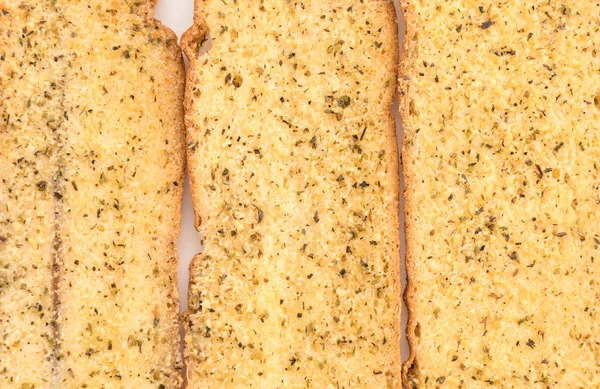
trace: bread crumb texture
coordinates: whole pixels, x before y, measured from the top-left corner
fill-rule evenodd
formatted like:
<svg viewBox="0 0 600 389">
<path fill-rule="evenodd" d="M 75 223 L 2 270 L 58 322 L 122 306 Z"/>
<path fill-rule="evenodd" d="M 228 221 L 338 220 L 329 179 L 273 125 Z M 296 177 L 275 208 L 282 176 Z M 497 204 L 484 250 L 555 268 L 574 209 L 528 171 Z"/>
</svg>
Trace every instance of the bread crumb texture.
<svg viewBox="0 0 600 389">
<path fill-rule="evenodd" d="M 185 320 L 185 355 L 189 388 L 400 388 L 399 329 L 399 250 L 397 145 L 391 106 L 396 87 L 397 27 L 392 1 L 230 1 L 210 0 L 197 3 L 196 24 L 184 37 L 183 44 L 191 61 L 187 91 L 188 158 L 197 224 L 204 240 L 205 252 L 194 260 L 191 271 L 189 306 Z"/>
<path fill-rule="evenodd" d="M 178 388 L 182 379 L 179 347 L 175 241 L 178 230 L 184 163 L 183 115 L 182 111 L 183 67 L 174 36 L 151 18 L 152 1 L 134 1 L 0 0 L 0 387 L 24 389 L 55 388 Z"/>
<path fill-rule="evenodd" d="M 599 321 L 600 221 L 599 178 L 600 136 L 598 125 L 600 117 L 599 1 L 552 1 L 434 1 L 410 0 L 401 2 L 408 26 L 401 76 L 401 112 L 405 125 L 403 157 L 406 181 L 408 270 L 409 285 L 406 297 L 410 315 L 408 333 L 412 354 L 405 366 L 405 381 L 407 388 L 600 388 L 600 334 Z"/>
</svg>

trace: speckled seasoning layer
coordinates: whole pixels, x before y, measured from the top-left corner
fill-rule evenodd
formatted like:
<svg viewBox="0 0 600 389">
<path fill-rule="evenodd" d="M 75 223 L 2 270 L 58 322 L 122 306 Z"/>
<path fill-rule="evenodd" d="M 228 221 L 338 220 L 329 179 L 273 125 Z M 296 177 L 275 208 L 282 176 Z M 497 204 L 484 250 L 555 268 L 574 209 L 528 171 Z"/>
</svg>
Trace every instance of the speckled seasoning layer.
<svg viewBox="0 0 600 389">
<path fill-rule="evenodd" d="M 409 282 L 406 298 L 409 312 L 408 337 L 412 352 L 403 369 L 406 388 L 533 388 L 600 388 L 600 273 L 600 202 L 599 198 L 600 148 L 600 77 L 598 1 L 499 1 L 479 0 L 433 1 L 401 0 L 408 27 L 400 75 L 401 113 L 404 124 L 403 164 L 406 183 L 407 263 Z"/>
<path fill-rule="evenodd" d="M 72 1 L 62 0 L 0 1 L 0 387 L 22 389 L 63 388 L 177 388 L 182 380 L 179 347 L 175 240 L 177 236 L 184 170 L 183 99 L 183 65 L 175 36 L 150 17 L 153 1 Z"/>
<path fill-rule="evenodd" d="M 398 168 L 395 126 L 390 109 L 395 91 L 398 45 L 396 20 L 392 1 L 285 1 L 228 1 L 197 1 L 194 27 L 184 35 L 183 44 L 191 63 L 186 94 L 187 144 L 191 186 L 198 228 L 204 240 L 205 251 L 192 262 L 190 282 L 189 309 L 184 317 L 188 388 L 400 388 L 400 292 L 399 277 Z"/>
</svg>

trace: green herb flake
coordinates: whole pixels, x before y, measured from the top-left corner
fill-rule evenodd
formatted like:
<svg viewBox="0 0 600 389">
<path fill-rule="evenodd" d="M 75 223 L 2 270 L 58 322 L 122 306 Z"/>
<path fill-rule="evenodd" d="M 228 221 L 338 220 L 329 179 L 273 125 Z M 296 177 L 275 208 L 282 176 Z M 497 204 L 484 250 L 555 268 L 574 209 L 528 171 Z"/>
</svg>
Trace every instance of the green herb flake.
<svg viewBox="0 0 600 389">
<path fill-rule="evenodd" d="M 351 104 L 351 100 L 349 96 L 345 95 L 341 97 L 340 97 L 337 102 L 339 107 L 343 108 L 347 108 Z"/>
<path fill-rule="evenodd" d="M 45 181 L 41 181 L 37 183 L 36 186 L 39 191 L 45 191 L 47 188 L 47 182 Z"/>
</svg>

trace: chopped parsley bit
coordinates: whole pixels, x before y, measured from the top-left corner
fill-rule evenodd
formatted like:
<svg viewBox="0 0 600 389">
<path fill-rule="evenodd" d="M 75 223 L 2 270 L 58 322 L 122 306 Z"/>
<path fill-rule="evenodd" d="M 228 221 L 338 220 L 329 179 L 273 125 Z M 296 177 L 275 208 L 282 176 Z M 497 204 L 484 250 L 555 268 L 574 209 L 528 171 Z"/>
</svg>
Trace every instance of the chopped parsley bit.
<svg viewBox="0 0 600 389">
<path fill-rule="evenodd" d="M 564 146 L 564 142 L 561 141 L 554 149 L 555 152 L 557 152 Z"/>
<path fill-rule="evenodd" d="M 340 97 L 337 102 L 339 107 L 343 108 L 347 108 L 351 104 L 351 100 L 349 96 L 345 95 L 341 97 Z"/>
<path fill-rule="evenodd" d="M 480 28 L 484 29 L 488 29 L 490 27 L 494 24 L 494 22 L 490 20 L 489 20 L 485 22 L 480 25 Z"/>
<path fill-rule="evenodd" d="M 47 182 L 45 181 L 41 181 L 36 184 L 38 190 L 41 191 L 45 191 L 47 187 Z"/>
</svg>

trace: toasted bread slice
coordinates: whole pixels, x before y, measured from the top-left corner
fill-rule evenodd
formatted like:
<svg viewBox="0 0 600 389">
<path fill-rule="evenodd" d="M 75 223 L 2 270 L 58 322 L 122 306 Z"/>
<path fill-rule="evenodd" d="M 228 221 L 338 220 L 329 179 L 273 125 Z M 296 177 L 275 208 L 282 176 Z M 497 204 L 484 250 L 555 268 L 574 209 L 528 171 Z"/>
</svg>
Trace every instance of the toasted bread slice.
<svg viewBox="0 0 600 389">
<path fill-rule="evenodd" d="M 58 1 L 9 2 L 0 6 L 2 71 L 0 91 L 2 195 L 0 258 L 3 263 L 0 272 L 0 387 L 14 388 L 80 387 L 96 388 L 175 388 L 181 384 L 175 239 L 178 233 L 184 171 L 183 98 L 183 61 L 174 35 L 151 17 L 152 1 Z"/>
<path fill-rule="evenodd" d="M 405 386 L 412 389 L 439 388 L 600 388 L 600 320 L 598 316 L 598 297 L 600 293 L 598 170 L 600 135 L 597 127 L 600 117 L 597 2 L 568 0 L 557 2 L 428 1 L 402 0 L 408 30 L 401 70 L 401 110 L 404 126 L 403 162 L 406 187 L 407 263 L 409 282 L 406 298 L 409 314 L 408 337 L 412 353 L 404 368 Z"/>
<path fill-rule="evenodd" d="M 398 45 L 396 20 L 392 1 L 262 1 L 226 2 L 211 0 L 196 2 L 195 24 L 181 40 L 190 62 L 185 101 L 191 188 L 198 228 L 204 240 L 205 251 L 194 260 L 190 271 L 189 309 L 184 320 L 188 388 L 400 388 L 399 325 L 399 276 L 398 167 L 395 125 L 390 110 L 395 92 Z M 207 54 L 202 55 L 203 45 L 212 45 Z"/>
</svg>

